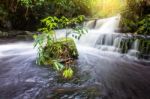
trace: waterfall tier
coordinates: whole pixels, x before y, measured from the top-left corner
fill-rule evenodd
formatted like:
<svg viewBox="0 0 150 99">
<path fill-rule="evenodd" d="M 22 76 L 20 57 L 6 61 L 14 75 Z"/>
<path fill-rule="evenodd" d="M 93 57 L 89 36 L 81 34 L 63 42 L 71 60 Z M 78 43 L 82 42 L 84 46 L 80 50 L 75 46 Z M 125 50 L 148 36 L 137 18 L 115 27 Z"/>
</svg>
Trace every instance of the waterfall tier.
<svg viewBox="0 0 150 99">
<path fill-rule="evenodd" d="M 149 61 L 150 57 L 150 36 L 144 37 L 146 36 L 138 35 L 133 35 L 128 33 L 128 34 L 121 33 L 117 33 L 115 32 L 118 28 L 119 23 L 120 19 L 120 16 L 115 16 L 117 17 L 113 17 L 105 19 L 93 20 L 86 22 L 85 21 L 85 25 L 88 29 L 89 27 L 89 33 L 83 36 L 79 42 L 77 43 L 86 46 L 90 46 L 96 48 L 97 48 L 103 51 L 111 51 L 125 54 L 139 58 L 148 59 Z"/>
</svg>

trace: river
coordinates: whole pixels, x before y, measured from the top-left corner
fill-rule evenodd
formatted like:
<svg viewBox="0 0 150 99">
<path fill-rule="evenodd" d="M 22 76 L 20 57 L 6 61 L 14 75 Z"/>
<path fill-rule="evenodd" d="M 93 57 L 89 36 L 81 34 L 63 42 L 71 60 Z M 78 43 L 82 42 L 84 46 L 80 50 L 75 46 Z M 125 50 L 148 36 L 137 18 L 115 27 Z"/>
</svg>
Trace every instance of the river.
<svg viewBox="0 0 150 99">
<path fill-rule="evenodd" d="M 119 21 L 119 16 L 113 17 L 102 21 L 98 20 L 98 23 L 96 23 L 95 29 L 90 29 L 88 33 L 82 37 L 79 41 L 76 41 L 79 54 L 79 58 L 77 61 L 78 71 L 73 80 L 69 81 L 65 81 L 61 82 L 61 80 L 58 76 L 56 72 L 49 68 L 42 66 L 38 66 L 36 63 L 37 50 L 33 48 L 33 41 L 14 41 L 14 42 L 7 40 L 0 45 L 0 99 L 150 99 L 150 93 L 149 95 L 150 89 L 150 57 L 146 58 L 138 59 L 137 55 L 139 51 L 137 46 L 141 46 L 134 41 L 127 53 L 122 53 L 120 46 L 120 38 L 125 34 L 115 33 L 115 29 L 118 27 Z M 95 23 L 89 22 L 85 24 L 91 27 Z M 60 32 L 64 30 L 59 30 Z"/>
</svg>

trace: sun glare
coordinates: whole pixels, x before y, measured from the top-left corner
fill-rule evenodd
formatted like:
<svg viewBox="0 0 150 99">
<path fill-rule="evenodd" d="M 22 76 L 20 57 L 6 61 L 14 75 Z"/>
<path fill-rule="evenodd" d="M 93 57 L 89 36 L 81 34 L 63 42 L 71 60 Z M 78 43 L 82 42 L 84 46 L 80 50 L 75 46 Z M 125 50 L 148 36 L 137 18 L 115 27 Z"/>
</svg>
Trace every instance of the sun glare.
<svg viewBox="0 0 150 99">
<path fill-rule="evenodd" d="M 96 0 L 92 2 L 95 2 L 91 4 L 94 4 L 92 6 L 94 7 L 91 7 L 92 12 L 93 16 L 106 17 L 115 15 L 119 13 L 123 7 L 124 3 L 123 0 Z"/>
</svg>

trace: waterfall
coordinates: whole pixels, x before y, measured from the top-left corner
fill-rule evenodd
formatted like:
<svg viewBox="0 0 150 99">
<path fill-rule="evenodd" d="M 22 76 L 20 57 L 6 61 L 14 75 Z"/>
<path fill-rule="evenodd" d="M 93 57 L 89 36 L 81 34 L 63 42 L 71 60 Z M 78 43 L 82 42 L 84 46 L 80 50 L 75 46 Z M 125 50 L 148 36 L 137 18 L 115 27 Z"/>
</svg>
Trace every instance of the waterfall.
<svg viewBox="0 0 150 99">
<path fill-rule="evenodd" d="M 144 43 L 140 42 L 140 40 L 133 36 L 131 34 L 117 33 L 114 31 L 118 29 L 119 21 L 120 21 L 120 17 L 119 15 L 114 17 L 103 19 L 98 19 L 86 22 L 85 25 L 89 29 L 87 34 L 82 36 L 81 39 L 76 43 L 79 45 L 87 46 L 96 48 L 102 51 L 106 51 L 117 52 L 129 55 L 130 56 L 138 57 L 138 58 L 142 56 L 145 57 L 146 54 L 146 57 L 150 57 L 149 43 Z M 144 36 L 140 36 L 139 34 L 138 38 L 142 39 L 141 40 L 146 39 L 142 37 Z M 142 43 L 143 47 L 140 48 L 140 43 Z M 150 38 L 149 36 L 148 39 Z M 146 45 L 146 49 L 145 47 Z"/>
<path fill-rule="evenodd" d="M 139 45 L 140 43 L 139 39 L 136 39 L 134 43 L 133 42 L 133 47 L 132 48 L 136 50 L 138 50 Z"/>
<path fill-rule="evenodd" d="M 113 35 L 119 24 L 119 22 L 120 16 L 117 16 L 113 17 L 105 19 L 97 20 L 95 27 L 92 29 L 88 30 L 89 32 L 85 35 L 83 35 L 78 43 L 79 44 L 89 46 L 96 47 L 98 45 L 110 45 L 110 47 L 113 43 L 113 38 L 114 38 L 113 36 L 115 35 Z M 90 21 L 86 24 L 91 23 L 91 21 Z M 88 27 L 89 28 L 92 26 Z M 89 25 L 85 25 L 87 26 Z M 93 27 L 93 24 L 92 25 Z"/>
<path fill-rule="evenodd" d="M 106 18 L 108 19 L 97 20 L 95 27 L 92 29 L 87 30 L 89 31 L 88 33 L 82 36 L 78 43 L 79 44 L 83 45 L 90 46 L 94 47 L 96 43 L 96 42 L 99 38 L 99 37 L 104 35 L 102 34 L 110 33 L 114 33 L 116 28 L 118 27 L 119 21 L 119 17 L 121 16 L 114 16 L 116 17 Z M 106 43 L 110 43 L 111 41 L 106 41 Z M 109 40 L 110 37 L 108 37 L 108 40 Z"/>
<path fill-rule="evenodd" d="M 84 26 L 89 28 L 90 29 L 94 28 L 96 23 L 95 24 L 96 21 L 95 20 L 92 20 L 84 22 Z"/>
</svg>

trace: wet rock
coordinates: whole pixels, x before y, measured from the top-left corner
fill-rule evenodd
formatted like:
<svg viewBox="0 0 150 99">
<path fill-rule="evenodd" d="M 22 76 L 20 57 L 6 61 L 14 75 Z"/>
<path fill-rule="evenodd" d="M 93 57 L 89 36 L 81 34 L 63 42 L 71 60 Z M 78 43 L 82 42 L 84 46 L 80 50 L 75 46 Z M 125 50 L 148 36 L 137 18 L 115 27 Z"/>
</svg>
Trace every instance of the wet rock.
<svg viewBox="0 0 150 99">
<path fill-rule="evenodd" d="M 6 29 L 11 30 L 12 28 L 12 23 L 11 22 L 7 20 L 6 22 L 6 20 L 2 20 L 3 27 L 2 25 L 2 27 Z"/>
<path fill-rule="evenodd" d="M 26 31 L 17 31 L 14 30 L 10 31 L 0 31 L 0 38 L 15 38 L 19 39 L 32 40 L 33 38 L 34 32 Z"/>
<path fill-rule="evenodd" d="M 9 33 L 7 32 L 3 32 L 3 36 L 6 37 L 10 36 L 9 35 Z"/>
<path fill-rule="evenodd" d="M 9 33 L 8 35 L 8 32 L 4 32 L 0 31 L 0 37 L 8 37 Z"/>
<path fill-rule="evenodd" d="M 2 35 L 2 31 L 0 31 L 0 38 Z"/>
<path fill-rule="evenodd" d="M 27 35 L 33 35 L 34 33 L 35 32 L 25 31 L 23 32 Z"/>
<path fill-rule="evenodd" d="M 121 32 L 121 28 L 117 28 L 115 31 L 116 33 L 120 33 Z"/>
</svg>

